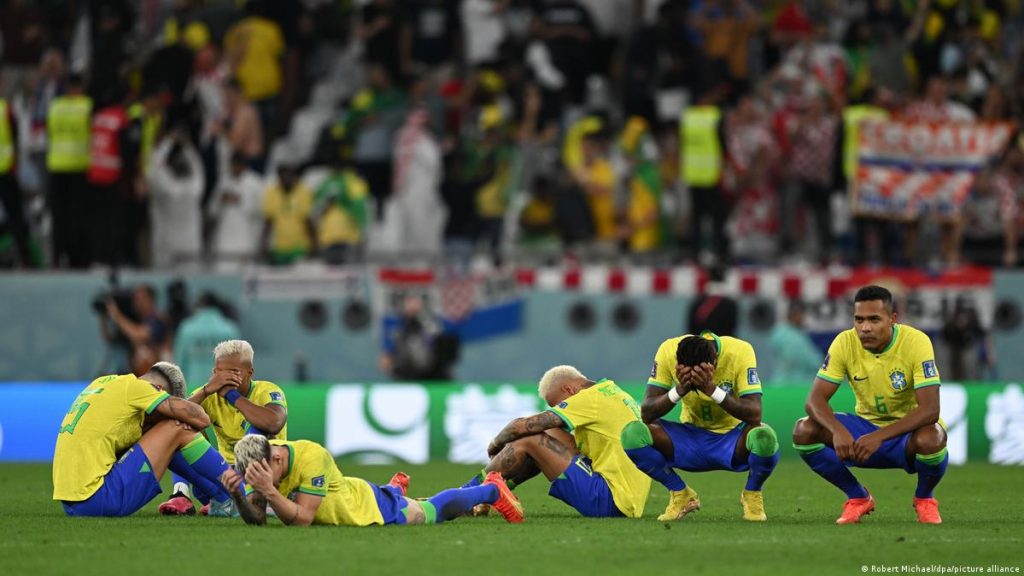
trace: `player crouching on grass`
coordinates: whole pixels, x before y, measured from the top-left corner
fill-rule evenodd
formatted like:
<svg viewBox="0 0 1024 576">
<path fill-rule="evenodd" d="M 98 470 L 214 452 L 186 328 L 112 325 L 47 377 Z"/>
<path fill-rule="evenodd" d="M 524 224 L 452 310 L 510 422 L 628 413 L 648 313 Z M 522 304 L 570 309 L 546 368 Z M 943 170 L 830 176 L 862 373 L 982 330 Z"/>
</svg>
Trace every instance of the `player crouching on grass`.
<svg viewBox="0 0 1024 576">
<path fill-rule="evenodd" d="M 230 340 L 219 343 L 213 350 L 215 363 L 209 381 L 191 395 L 189 400 L 200 405 L 210 418 L 221 454 L 230 465 L 234 463 L 233 447 L 238 440 L 249 434 L 256 434 L 283 440 L 287 439 L 287 404 L 283 391 L 272 382 L 254 379 L 254 352 L 251 344 L 243 340 Z M 192 489 L 197 499 L 204 504 L 201 514 L 222 517 L 235 515 L 230 497 L 220 485 L 208 486 L 192 484 Z M 172 498 L 160 505 L 159 512 L 165 515 L 194 515 L 196 510 L 189 494 L 190 483 L 184 478 L 175 473 Z"/>
<path fill-rule="evenodd" d="M 774 429 L 761 422 L 762 394 L 753 347 L 741 339 L 704 332 L 700 336 L 686 335 L 665 340 L 658 348 L 642 408 L 644 422 L 649 423 L 649 433 L 640 429 L 626 445 L 626 452 L 636 465 L 671 491 L 669 505 L 658 521 L 676 521 L 701 508 L 697 493 L 680 478 L 673 468 L 696 472 L 723 470 L 738 472 L 749 471 L 745 487 L 740 496 L 744 519 L 750 521 L 766 521 L 762 491 L 763 485 L 778 463 L 779 444 Z M 682 405 L 679 423 L 662 418 L 680 401 Z"/>
<path fill-rule="evenodd" d="M 203 429 L 211 423 L 200 407 L 183 399 L 185 384 L 183 375 L 176 365 L 160 361 L 139 378 L 131 374 L 102 376 L 90 383 L 78 396 L 63 420 L 58 435 L 53 462 L 53 499 L 61 502 L 68 516 L 128 516 L 140 509 L 161 492 L 160 479 L 167 469 L 172 469 L 193 481 L 213 486 L 228 468 L 227 463 L 196 429 Z"/>
<path fill-rule="evenodd" d="M 866 286 L 857 292 L 854 299 L 854 328 L 842 332 L 833 340 L 806 402 L 807 417 L 798 420 L 793 432 L 793 444 L 811 469 L 844 492 L 848 498 L 837 524 L 856 524 L 875 507 L 872 495 L 850 472 L 849 466 L 904 469 L 908 474 L 917 473 L 918 479 L 913 505 L 920 523 L 939 524 L 941 519 L 933 491 L 944 475 L 948 461 L 945 426 L 940 417 L 940 377 L 935 363 L 932 343 L 926 334 L 909 326 L 897 324 L 892 294 L 882 286 Z M 855 414 L 833 413 L 829 403 L 845 377 L 856 396 Z"/>
<path fill-rule="evenodd" d="M 240 514 L 246 523 L 261 525 L 266 523 L 267 502 L 280 520 L 287 525 L 307 526 L 311 524 L 357 526 L 403 524 L 435 524 L 467 514 L 478 504 L 490 504 L 500 511 L 507 521 L 514 523 L 522 522 L 524 518 L 520 503 L 499 474 L 489 474 L 484 483 L 478 487 L 446 490 L 426 500 L 406 498 L 409 476 L 397 472 L 388 485 L 379 486 L 358 478 L 343 476 L 330 453 L 319 444 L 306 440 L 293 441 L 269 440 L 262 436 L 250 435 L 240 440 L 234 447 L 236 468 L 243 471 L 248 490 L 242 483 L 242 477 L 232 469 L 225 472 L 221 480 L 232 496 Z"/>
<path fill-rule="evenodd" d="M 513 487 L 541 473 L 551 482 L 549 494 L 571 506 L 586 517 L 620 517 L 641 518 L 650 489 L 650 478 L 633 465 L 623 448 L 623 438 L 628 438 L 638 426 L 646 430 L 640 419 L 640 410 L 634 399 L 609 380 L 590 381 L 574 367 L 562 365 L 548 369 L 539 382 L 539 394 L 550 407 L 547 411 L 510 422 L 492 441 L 487 450 L 490 462 L 481 473 L 464 486 L 478 485 L 489 473 L 500 472 Z"/>
</svg>

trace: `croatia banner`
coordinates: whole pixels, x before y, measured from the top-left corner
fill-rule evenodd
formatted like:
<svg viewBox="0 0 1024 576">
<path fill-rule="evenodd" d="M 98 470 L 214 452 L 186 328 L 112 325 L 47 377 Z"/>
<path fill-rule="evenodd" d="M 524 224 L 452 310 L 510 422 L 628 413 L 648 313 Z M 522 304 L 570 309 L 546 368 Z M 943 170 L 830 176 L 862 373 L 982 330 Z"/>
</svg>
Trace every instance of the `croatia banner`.
<svg viewBox="0 0 1024 576">
<path fill-rule="evenodd" d="M 851 184 L 851 197 L 854 214 L 900 220 L 911 220 L 927 214 L 946 219 L 955 218 L 968 197 L 977 173 L 1004 150 L 1013 132 L 1013 125 L 1008 123 L 952 122 L 939 123 L 898 120 L 869 120 L 861 123 L 858 153 L 859 164 L 856 178 Z"/>
</svg>

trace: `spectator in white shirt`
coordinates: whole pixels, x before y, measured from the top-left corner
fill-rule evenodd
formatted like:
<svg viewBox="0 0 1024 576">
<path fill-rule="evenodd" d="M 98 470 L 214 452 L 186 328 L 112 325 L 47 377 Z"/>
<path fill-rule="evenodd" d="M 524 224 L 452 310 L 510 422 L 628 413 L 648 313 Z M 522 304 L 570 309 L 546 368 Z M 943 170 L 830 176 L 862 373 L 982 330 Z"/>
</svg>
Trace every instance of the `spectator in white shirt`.
<svg viewBox="0 0 1024 576">
<path fill-rule="evenodd" d="M 200 204 L 204 183 L 202 163 L 198 153 L 183 129 L 172 129 L 158 144 L 151 157 L 149 179 L 153 264 L 154 268 L 170 268 L 181 262 L 196 259 L 201 255 L 201 211 Z"/>
<path fill-rule="evenodd" d="M 236 153 L 231 159 L 229 169 L 223 176 L 214 191 L 207 207 L 207 213 L 211 226 L 211 253 L 216 264 L 230 267 L 252 261 L 257 254 L 261 229 L 263 224 L 261 210 L 263 183 L 258 174 L 248 167 L 245 157 Z"/>
</svg>

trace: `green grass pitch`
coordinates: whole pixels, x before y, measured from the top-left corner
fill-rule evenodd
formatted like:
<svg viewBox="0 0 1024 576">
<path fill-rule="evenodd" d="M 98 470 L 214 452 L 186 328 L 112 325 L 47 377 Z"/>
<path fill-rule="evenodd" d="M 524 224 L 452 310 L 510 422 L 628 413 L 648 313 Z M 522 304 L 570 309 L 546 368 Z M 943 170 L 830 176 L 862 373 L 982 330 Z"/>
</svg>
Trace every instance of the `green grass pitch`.
<svg viewBox="0 0 1024 576">
<path fill-rule="evenodd" d="M 516 490 L 526 506 L 527 522 L 510 526 L 498 517 L 461 519 L 438 526 L 350 528 L 325 527 L 287 528 L 273 518 L 267 527 L 249 527 L 233 519 L 159 517 L 155 509 L 161 497 L 132 517 L 121 519 L 69 519 L 51 498 L 50 465 L 0 465 L 0 574 L 40 576 L 60 573 L 74 576 L 231 574 L 272 575 L 384 574 L 388 575 L 455 574 L 536 576 L 550 574 L 722 574 L 727 576 L 785 574 L 862 574 L 865 566 L 938 565 L 976 566 L 1009 565 L 1024 571 L 1024 534 L 1019 497 L 1024 472 L 1019 468 L 979 464 L 951 468 L 937 492 L 945 525 L 918 526 L 911 504 L 915 478 L 900 471 L 855 471 L 876 496 L 877 510 L 859 526 L 834 526 L 844 497 L 797 461 L 784 459 L 766 486 L 767 524 L 752 524 L 741 521 L 738 497 L 745 475 L 724 473 L 688 474 L 684 478 L 700 493 L 704 509 L 671 526 L 654 520 L 668 501 L 663 489 L 655 485 L 643 519 L 582 519 L 574 510 L 546 495 L 547 484 L 539 477 Z M 461 483 L 473 473 L 474 467 L 443 464 L 403 467 L 412 475 L 411 496 L 426 496 Z M 341 465 L 346 474 L 385 483 L 396 467 Z"/>
</svg>

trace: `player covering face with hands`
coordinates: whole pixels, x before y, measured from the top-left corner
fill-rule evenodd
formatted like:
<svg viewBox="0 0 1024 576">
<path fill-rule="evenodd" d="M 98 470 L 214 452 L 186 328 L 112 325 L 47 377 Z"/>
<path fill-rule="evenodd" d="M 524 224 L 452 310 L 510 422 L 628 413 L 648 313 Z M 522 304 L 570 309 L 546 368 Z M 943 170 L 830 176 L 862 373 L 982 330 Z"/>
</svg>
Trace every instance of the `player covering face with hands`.
<svg viewBox="0 0 1024 576">
<path fill-rule="evenodd" d="M 524 517 L 520 503 L 508 488 L 500 474 L 490 474 L 481 486 L 446 490 L 426 500 L 416 500 L 406 497 L 409 477 L 402 473 L 396 474 L 389 484 L 380 486 L 358 478 L 344 476 L 337 467 L 331 454 L 321 445 L 305 440 L 294 441 L 270 440 L 262 436 L 251 435 L 240 440 L 234 447 L 236 469 L 244 471 L 244 479 L 233 469 L 226 471 L 220 479 L 233 498 L 243 520 L 250 524 L 263 525 L 266 521 L 266 505 L 270 505 L 279 519 L 287 525 L 306 526 L 311 524 L 357 526 L 403 524 L 435 524 L 467 514 L 476 506 L 482 504 L 493 505 L 510 523 L 522 522 Z"/>
<path fill-rule="evenodd" d="M 283 390 L 271 382 L 254 378 L 254 352 L 252 346 L 244 340 L 227 340 L 217 345 L 213 351 L 215 363 L 208 381 L 194 392 L 188 400 L 201 406 L 210 419 L 220 452 L 229 464 L 234 463 L 233 447 L 245 435 L 256 434 L 278 439 L 287 439 L 287 403 Z M 218 485 L 212 486 L 193 483 L 175 473 L 173 496 L 159 507 L 160 513 L 166 515 L 190 515 L 196 512 L 190 495 L 194 494 L 204 505 L 201 513 L 216 516 L 233 516 L 230 496 Z"/>
<path fill-rule="evenodd" d="M 642 410 L 644 425 L 638 423 L 622 441 L 626 452 L 638 468 L 670 490 L 670 503 L 658 520 L 665 521 L 679 520 L 701 507 L 697 493 L 682 480 L 673 468 L 696 472 L 723 470 L 748 473 L 746 485 L 740 496 L 744 519 L 750 521 L 766 521 L 761 489 L 777 464 L 779 444 L 774 429 L 761 421 L 761 385 L 758 377 L 754 350 L 750 344 L 737 338 L 722 337 L 706 332 L 699 336 L 687 335 L 665 340 L 657 351 Z M 663 417 L 678 403 L 682 404 L 678 422 Z"/>
</svg>

